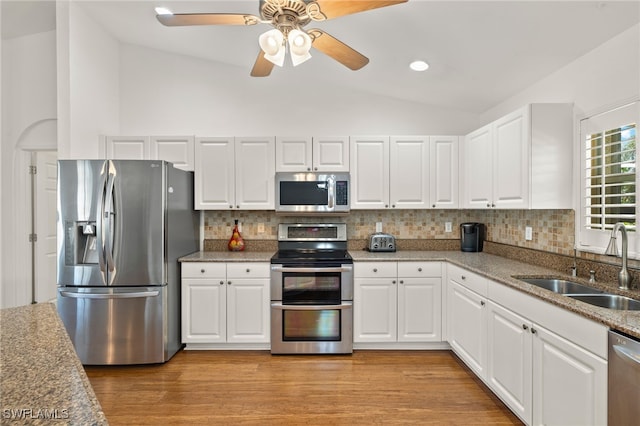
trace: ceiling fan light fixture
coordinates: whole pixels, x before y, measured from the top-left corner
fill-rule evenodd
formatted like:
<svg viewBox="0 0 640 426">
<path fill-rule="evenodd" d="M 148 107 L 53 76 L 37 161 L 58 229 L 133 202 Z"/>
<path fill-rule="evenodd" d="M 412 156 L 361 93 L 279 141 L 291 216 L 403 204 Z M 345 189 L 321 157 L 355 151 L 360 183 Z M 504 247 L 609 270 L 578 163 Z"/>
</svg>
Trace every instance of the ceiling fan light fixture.
<svg viewBox="0 0 640 426">
<path fill-rule="evenodd" d="M 259 40 L 259 44 L 264 53 L 264 58 L 277 65 L 282 67 L 284 63 L 285 52 L 284 39 L 282 32 L 277 29 L 272 29 L 260 35 Z"/>
<path fill-rule="evenodd" d="M 311 37 L 306 33 L 298 29 L 294 29 L 289 32 L 288 37 L 289 48 L 293 65 L 296 66 L 306 61 L 311 58 L 311 54 L 309 53 L 312 43 Z"/>
</svg>

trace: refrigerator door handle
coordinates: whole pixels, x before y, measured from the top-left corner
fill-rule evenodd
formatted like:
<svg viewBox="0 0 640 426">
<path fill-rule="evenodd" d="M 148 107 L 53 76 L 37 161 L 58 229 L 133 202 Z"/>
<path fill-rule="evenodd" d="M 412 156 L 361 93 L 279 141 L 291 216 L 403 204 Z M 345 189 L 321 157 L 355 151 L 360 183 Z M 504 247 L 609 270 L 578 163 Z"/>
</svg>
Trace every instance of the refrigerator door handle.
<svg viewBox="0 0 640 426">
<path fill-rule="evenodd" d="M 116 176 L 116 170 L 112 160 L 107 160 L 108 168 L 108 180 L 106 185 L 105 202 L 103 213 L 103 219 L 106 226 L 105 235 L 105 248 L 104 250 L 109 278 L 108 283 L 109 284 L 113 281 L 113 277 L 115 274 L 115 263 L 113 257 L 113 239 L 114 235 L 113 224 L 114 206 L 113 201 L 114 183 Z"/>
<path fill-rule="evenodd" d="M 98 257 L 100 271 L 103 278 L 103 282 L 107 283 L 107 277 L 106 273 L 107 267 L 105 259 L 105 228 L 104 223 L 105 201 L 105 196 L 108 177 L 108 173 L 106 169 L 107 162 L 105 161 L 100 172 L 101 177 L 100 188 L 100 194 L 98 198 L 96 230 L 96 235 L 99 252 Z"/>
<path fill-rule="evenodd" d="M 160 295 L 158 290 L 153 291 L 128 292 L 118 293 L 80 293 L 68 291 L 60 291 L 61 296 L 82 299 L 114 299 L 137 298 L 143 298 L 154 297 Z"/>
</svg>

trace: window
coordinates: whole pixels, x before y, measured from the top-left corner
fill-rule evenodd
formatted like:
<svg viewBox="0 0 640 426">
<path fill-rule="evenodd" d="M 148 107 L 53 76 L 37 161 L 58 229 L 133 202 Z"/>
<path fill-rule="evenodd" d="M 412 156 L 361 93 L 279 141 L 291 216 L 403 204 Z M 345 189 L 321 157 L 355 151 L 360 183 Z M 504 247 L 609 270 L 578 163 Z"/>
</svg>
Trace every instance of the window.
<svg viewBox="0 0 640 426">
<path fill-rule="evenodd" d="M 581 177 L 580 223 L 578 249 L 602 253 L 615 223 L 620 222 L 624 223 L 630 236 L 630 252 L 637 254 L 636 244 L 640 239 L 637 234 L 637 221 L 639 212 L 636 201 L 636 191 L 640 188 L 636 168 L 638 148 L 636 143 L 639 118 L 640 102 L 636 102 L 581 120 L 580 125 L 581 161 Z"/>
</svg>

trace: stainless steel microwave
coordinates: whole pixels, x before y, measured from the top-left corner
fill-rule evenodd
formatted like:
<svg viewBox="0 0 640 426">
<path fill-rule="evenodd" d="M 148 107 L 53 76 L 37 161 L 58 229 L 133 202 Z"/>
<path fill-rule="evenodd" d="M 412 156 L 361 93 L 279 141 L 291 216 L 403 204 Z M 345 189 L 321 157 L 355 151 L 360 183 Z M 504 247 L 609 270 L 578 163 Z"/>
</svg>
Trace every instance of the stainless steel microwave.
<svg viewBox="0 0 640 426">
<path fill-rule="evenodd" d="M 297 215 L 304 214 L 308 215 L 315 214 L 345 214 L 349 212 L 350 173 L 336 173 L 326 172 L 322 173 L 304 172 L 280 172 L 275 174 L 275 209 L 277 213 Z"/>
</svg>

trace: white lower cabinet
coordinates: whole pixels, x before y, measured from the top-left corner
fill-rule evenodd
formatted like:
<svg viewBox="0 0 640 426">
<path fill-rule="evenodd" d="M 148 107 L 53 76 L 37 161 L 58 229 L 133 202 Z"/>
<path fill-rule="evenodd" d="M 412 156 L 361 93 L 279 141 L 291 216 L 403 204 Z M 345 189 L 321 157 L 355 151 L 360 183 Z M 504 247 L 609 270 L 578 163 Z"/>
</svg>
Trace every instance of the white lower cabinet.
<svg viewBox="0 0 640 426">
<path fill-rule="evenodd" d="M 253 263 L 236 262 L 230 263 L 202 262 L 186 263 L 182 264 L 182 342 L 188 346 L 206 348 L 197 344 L 216 344 L 220 343 L 239 344 L 268 344 L 270 340 L 270 326 L 269 263 Z"/>
<path fill-rule="evenodd" d="M 450 264 L 448 270 L 448 339 L 453 350 L 478 377 L 525 423 L 531 425 L 604 425 L 607 420 L 607 396 L 606 327 L 568 311 Z"/>
<path fill-rule="evenodd" d="M 441 341 L 441 284 L 442 262 L 355 262 L 354 267 L 354 343 L 375 343 L 408 342 L 421 343 Z"/>
<path fill-rule="evenodd" d="M 487 345 L 486 334 L 487 330 L 486 289 L 486 279 L 457 267 L 449 265 L 448 272 L 448 279 L 447 310 L 448 338 L 452 349 L 478 377 L 484 380 L 486 376 L 486 349 Z"/>
</svg>

